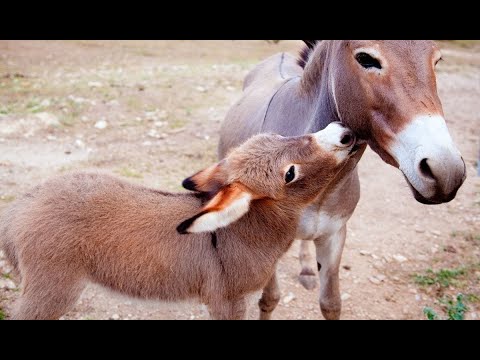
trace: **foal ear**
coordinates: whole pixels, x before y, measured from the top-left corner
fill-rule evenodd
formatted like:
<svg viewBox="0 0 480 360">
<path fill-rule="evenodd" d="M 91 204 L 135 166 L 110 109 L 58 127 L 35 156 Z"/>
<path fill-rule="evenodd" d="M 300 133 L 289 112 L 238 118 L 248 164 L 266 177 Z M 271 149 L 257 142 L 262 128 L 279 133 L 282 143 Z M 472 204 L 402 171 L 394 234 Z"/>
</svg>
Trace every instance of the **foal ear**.
<svg viewBox="0 0 480 360">
<path fill-rule="evenodd" d="M 192 191 L 207 193 L 211 193 L 213 194 L 220 190 L 225 184 L 227 179 L 223 167 L 224 162 L 223 161 L 205 169 L 186 179 L 182 182 L 182 186 L 186 189 Z"/>
<path fill-rule="evenodd" d="M 181 234 L 209 232 L 213 232 L 218 229 L 230 225 L 245 215 L 249 210 L 250 204 L 255 196 L 238 183 L 234 183 L 221 189 L 213 199 L 209 201 L 201 211 L 196 215 L 180 224 L 176 230 Z"/>
</svg>

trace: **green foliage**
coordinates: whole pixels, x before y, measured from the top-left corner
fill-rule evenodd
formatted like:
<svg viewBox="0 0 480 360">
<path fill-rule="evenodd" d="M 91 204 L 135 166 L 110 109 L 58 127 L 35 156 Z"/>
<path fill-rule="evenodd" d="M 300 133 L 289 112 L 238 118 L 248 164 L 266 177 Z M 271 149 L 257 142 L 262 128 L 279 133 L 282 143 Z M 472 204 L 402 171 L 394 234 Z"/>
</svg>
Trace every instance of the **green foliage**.
<svg viewBox="0 0 480 360">
<path fill-rule="evenodd" d="M 457 279 L 462 276 L 466 274 L 466 268 L 458 268 L 456 269 L 442 269 L 436 272 L 430 269 L 427 270 L 425 275 L 420 275 L 418 274 L 414 275 L 414 280 L 416 284 L 423 286 L 427 286 L 438 285 L 441 287 L 448 287 L 453 284 L 455 284 Z"/>
<path fill-rule="evenodd" d="M 429 321 L 430 320 L 439 320 L 439 316 L 438 315 L 433 309 L 429 307 L 425 307 L 423 310 L 423 312 Z"/>
<path fill-rule="evenodd" d="M 444 305 L 444 310 L 447 316 L 446 318 L 441 318 L 433 309 L 429 307 L 425 307 L 423 310 L 424 314 L 428 320 L 465 320 L 465 313 L 469 310 L 465 302 L 465 296 L 462 294 L 458 294 L 456 298 L 452 299 L 453 298 L 446 297 L 440 300 L 440 303 Z M 469 296 L 467 296 L 468 301 Z"/>
<path fill-rule="evenodd" d="M 6 316 L 6 315 L 3 310 L 4 309 L 0 308 L 0 321 L 3 320 L 5 320 Z"/>
<path fill-rule="evenodd" d="M 465 314 L 466 313 L 468 309 L 465 303 L 464 302 L 464 295 L 460 294 L 458 294 L 455 300 L 450 299 L 446 299 L 442 300 L 442 301 L 446 307 L 446 312 L 448 316 L 448 320 L 464 320 Z"/>
</svg>

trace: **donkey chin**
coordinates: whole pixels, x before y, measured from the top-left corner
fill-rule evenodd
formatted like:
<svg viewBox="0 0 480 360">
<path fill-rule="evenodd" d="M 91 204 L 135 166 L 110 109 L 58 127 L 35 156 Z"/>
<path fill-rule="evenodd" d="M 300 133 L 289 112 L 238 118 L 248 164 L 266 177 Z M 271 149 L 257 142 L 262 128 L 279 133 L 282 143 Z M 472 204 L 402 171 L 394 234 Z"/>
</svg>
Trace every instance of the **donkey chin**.
<svg viewBox="0 0 480 360">
<path fill-rule="evenodd" d="M 422 116 L 415 119 L 402 131 L 397 134 L 395 141 L 390 148 L 390 152 L 404 175 L 411 189 L 416 200 L 424 204 L 431 205 L 449 202 L 455 198 L 458 191 L 466 179 L 466 168 L 465 163 L 459 151 L 456 147 L 451 138 L 444 120 L 442 116 Z"/>
</svg>

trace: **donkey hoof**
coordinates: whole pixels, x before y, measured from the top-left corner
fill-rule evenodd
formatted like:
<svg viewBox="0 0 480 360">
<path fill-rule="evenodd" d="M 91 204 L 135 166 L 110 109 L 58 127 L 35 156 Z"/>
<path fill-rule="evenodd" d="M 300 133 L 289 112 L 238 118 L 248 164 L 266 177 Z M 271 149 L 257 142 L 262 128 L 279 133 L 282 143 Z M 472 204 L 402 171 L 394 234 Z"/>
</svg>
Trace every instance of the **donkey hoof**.
<svg viewBox="0 0 480 360">
<path fill-rule="evenodd" d="M 299 277 L 299 281 L 304 288 L 308 290 L 312 290 L 316 288 L 317 284 L 317 276 L 308 274 L 300 274 Z"/>
<path fill-rule="evenodd" d="M 321 306 L 321 310 L 322 314 L 326 320 L 340 320 L 341 310 L 341 308 L 335 307 L 330 308 L 330 307 Z"/>
</svg>

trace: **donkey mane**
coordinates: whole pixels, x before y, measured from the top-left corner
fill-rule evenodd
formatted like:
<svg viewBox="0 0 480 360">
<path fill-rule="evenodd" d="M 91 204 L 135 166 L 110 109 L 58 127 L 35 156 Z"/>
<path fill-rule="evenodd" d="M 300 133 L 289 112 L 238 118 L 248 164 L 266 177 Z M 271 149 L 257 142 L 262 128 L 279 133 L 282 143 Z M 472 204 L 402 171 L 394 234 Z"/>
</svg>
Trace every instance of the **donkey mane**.
<svg viewBox="0 0 480 360">
<path fill-rule="evenodd" d="M 303 40 L 306 45 L 301 51 L 299 55 L 301 56 L 297 59 L 297 64 L 303 68 L 305 68 L 310 56 L 313 51 L 315 47 L 321 40 Z"/>
</svg>

